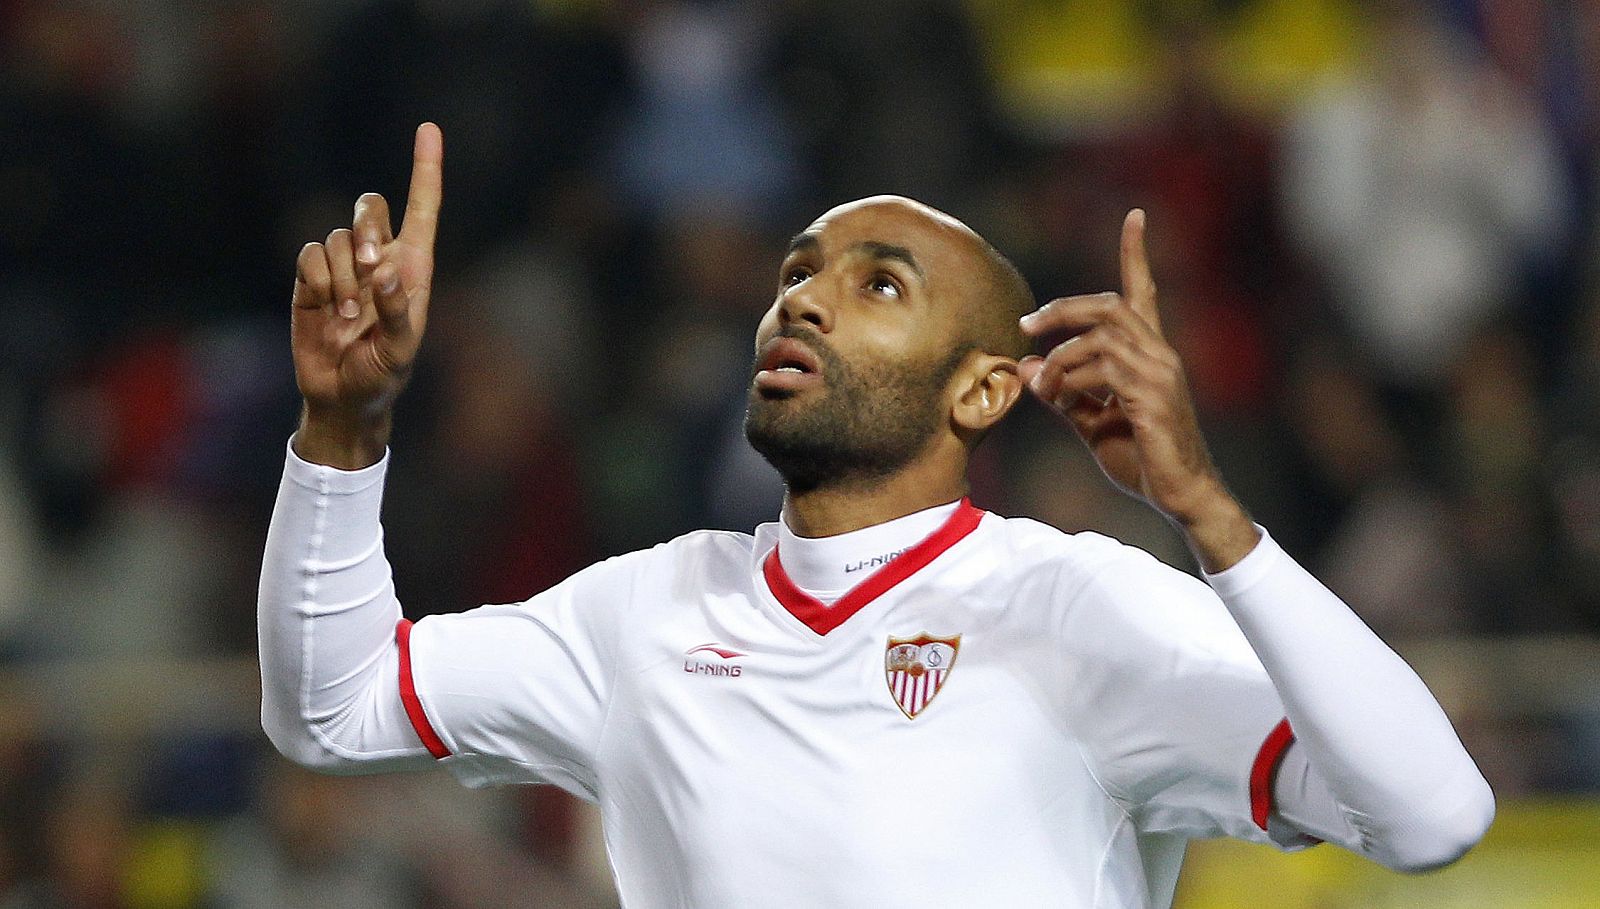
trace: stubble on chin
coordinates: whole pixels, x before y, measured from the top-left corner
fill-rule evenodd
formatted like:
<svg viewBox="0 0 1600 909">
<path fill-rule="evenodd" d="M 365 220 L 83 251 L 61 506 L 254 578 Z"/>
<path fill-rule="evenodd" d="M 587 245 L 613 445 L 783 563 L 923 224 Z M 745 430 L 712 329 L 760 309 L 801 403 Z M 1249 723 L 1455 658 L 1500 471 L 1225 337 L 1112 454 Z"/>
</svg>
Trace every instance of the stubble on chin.
<svg viewBox="0 0 1600 909">
<path fill-rule="evenodd" d="M 847 486 L 875 480 L 903 468 L 926 449 L 938 428 L 942 390 L 967 352 L 960 349 L 934 365 L 912 364 L 887 365 L 865 372 L 852 371 L 835 357 L 827 357 L 824 387 L 808 393 L 767 397 L 752 388 L 745 424 L 747 441 L 781 474 L 791 492 L 806 492 L 825 486 Z"/>
</svg>

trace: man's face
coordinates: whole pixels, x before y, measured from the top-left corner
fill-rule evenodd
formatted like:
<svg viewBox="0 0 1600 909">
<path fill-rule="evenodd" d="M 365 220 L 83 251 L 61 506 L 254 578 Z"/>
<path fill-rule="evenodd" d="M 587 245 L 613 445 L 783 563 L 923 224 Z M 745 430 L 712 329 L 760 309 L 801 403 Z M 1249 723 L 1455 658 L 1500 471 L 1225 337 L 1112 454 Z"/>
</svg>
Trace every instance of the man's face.
<svg viewBox="0 0 1600 909">
<path fill-rule="evenodd" d="M 977 238 L 959 222 L 909 200 L 876 196 L 830 210 L 794 239 L 780 269 L 777 297 L 758 327 L 745 431 L 752 445 L 799 491 L 834 482 L 868 479 L 892 473 L 923 452 L 946 418 L 948 380 L 971 348 L 959 342 L 962 295 L 980 268 Z"/>
</svg>

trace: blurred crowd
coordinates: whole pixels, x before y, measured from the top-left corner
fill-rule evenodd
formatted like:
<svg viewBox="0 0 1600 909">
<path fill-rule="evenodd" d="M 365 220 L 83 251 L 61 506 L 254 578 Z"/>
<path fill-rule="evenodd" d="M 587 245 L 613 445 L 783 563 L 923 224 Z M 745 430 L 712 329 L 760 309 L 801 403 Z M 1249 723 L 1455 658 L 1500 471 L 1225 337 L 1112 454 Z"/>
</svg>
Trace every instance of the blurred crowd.
<svg viewBox="0 0 1600 909">
<path fill-rule="evenodd" d="M 257 560 L 298 402 L 287 349 L 288 304 L 295 251 L 348 222 L 360 192 L 404 198 L 413 127 L 436 119 L 446 134 L 445 198 L 430 335 L 398 419 L 386 515 L 388 549 L 408 616 L 522 599 L 595 560 L 705 526 L 746 530 L 777 515 L 782 485 L 743 441 L 741 423 L 756 320 L 771 300 L 783 241 L 832 204 L 875 192 L 904 192 L 962 217 L 1018 262 L 1040 298 L 1116 288 L 1116 233 L 1127 207 L 1147 207 L 1166 325 L 1185 362 L 1218 465 L 1256 517 L 1391 640 L 1600 635 L 1600 6 L 1582 0 L 534 0 L 0 0 L 0 673 L 28 680 L 52 665 L 160 665 L 253 656 Z M 328 782 L 287 767 L 246 725 L 169 723 L 108 742 L 15 682 L 0 705 L 0 907 L 582 905 L 605 870 L 577 844 L 587 817 L 557 792 L 439 795 L 437 781 Z M 1186 567 L 1189 557 L 1158 516 L 1113 492 L 1065 429 L 1027 405 L 987 442 L 974 468 L 974 500 L 991 510 L 1111 533 Z M 1584 712 L 1509 721 L 1475 713 L 1494 682 L 1467 669 L 1447 702 L 1501 794 L 1600 790 L 1600 689 Z"/>
</svg>

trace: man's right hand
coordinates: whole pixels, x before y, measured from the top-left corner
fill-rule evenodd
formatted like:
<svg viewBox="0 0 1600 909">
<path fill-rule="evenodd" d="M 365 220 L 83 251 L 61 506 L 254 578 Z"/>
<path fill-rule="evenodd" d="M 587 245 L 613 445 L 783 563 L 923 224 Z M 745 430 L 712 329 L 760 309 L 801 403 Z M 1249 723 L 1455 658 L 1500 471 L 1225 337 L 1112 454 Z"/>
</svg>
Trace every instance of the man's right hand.
<svg viewBox="0 0 1600 909">
<path fill-rule="evenodd" d="M 424 123 L 417 130 L 407 204 L 399 234 L 392 235 L 388 204 L 380 194 L 366 193 L 356 201 L 352 228 L 334 230 L 323 243 L 307 243 L 298 257 L 292 314 L 292 344 L 297 383 L 306 403 L 294 445 L 296 452 L 306 460 L 344 469 L 359 469 L 380 461 L 389 436 L 393 402 L 406 382 L 423 336 L 431 291 L 435 237 L 442 196 L 442 135 L 436 124 Z"/>
</svg>

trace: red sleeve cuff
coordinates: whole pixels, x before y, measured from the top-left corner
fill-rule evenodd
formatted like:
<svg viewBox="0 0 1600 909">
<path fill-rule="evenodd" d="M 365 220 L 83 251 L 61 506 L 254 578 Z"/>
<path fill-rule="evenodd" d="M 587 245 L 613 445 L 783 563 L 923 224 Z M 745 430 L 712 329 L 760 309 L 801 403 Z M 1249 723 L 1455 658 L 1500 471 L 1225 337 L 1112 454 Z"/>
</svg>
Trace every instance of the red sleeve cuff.
<svg viewBox="0 0 1600 909">
<path fill-rule="evenodd" d="M 450 752 L 430 723 L 424 711 L 416 690 L 411 666 L 410 639 L 413 622 L 402 618 L 396 625 L 396 634 L 399 650 L 399 689 L 404 708 L 415 732 L 430 754 L 437 759 L 450 756 Z"/>
<path fill-rule="evenodd" d="M 1269 733 L 1258 752 L 1252 767 L 1249 784 L 1252 820 L 1264 832 L 1268 827 L 1268 820 L 1274 808 L 1273 797 L 1273 786 L 1278 769 L 1288 748 L 1295 740 L 1289 721 L 1285 718 Z"/>
</svg>

